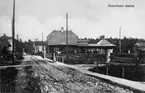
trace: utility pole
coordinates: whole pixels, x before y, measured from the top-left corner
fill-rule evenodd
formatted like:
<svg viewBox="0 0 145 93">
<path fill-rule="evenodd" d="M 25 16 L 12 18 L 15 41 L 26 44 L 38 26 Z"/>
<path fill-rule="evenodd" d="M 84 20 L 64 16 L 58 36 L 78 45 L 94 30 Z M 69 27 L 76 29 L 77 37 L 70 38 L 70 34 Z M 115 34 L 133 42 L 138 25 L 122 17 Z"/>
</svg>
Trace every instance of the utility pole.
<svg viewBox="0 0 145 93">
<path fill-rule="evenodd" d="M 68 13 L 66 13 L 66 63 L 68 60 Z"/>
<path fill-rule="evenodd" d="M 43 31 L 42 34 L 42 51 L 44 51 L 43 40 Z"/>
<path fill-rule="evenodd" d="M 119 33 L 119 53 L 121 53 L 121 28 L 120 26 Z"/>
<path fill-rule="evenodd" d="M 14 49 L 15 45 L 15 40 L 14 42 L 15 36 L 15 0 L 13 0 L 13 11 L 12 24 L 12 62 L 14 62 L 14 57 L 15 47 Z"/>
<path fill-rule="evenodd" d="M 120 26 L 119 33 L 119 53 L 121 54 L 122 53 L 121 44 L 121 28 Z M 122 78 L 124 78 L 125 74 L 125 72 L 124 74 L 125 68 L 123 64 L 122 66 Z"/>
<path fill-rule="evenodd" d="M 35 29 L 34 27 L 34 31 L 33 35 L 34 39 L 33 46 L 33 54 L 37 53 L 36 52 L 35 44 L 36 42 L 35 33 Z"/>
<path fill-rule="evenodd" d="M 19 35 L 17 33 L 17 40 L 15 45 L 17 46 L 15 47 L 17 52 L 20 52 L 19 43 Z"/>
<path fill-rule="evenodd" d="M 44 50 L 43 38 L 43 31 L 42 34 L 42 47 L 43 59 L 45 57 Z"/>
</svg>

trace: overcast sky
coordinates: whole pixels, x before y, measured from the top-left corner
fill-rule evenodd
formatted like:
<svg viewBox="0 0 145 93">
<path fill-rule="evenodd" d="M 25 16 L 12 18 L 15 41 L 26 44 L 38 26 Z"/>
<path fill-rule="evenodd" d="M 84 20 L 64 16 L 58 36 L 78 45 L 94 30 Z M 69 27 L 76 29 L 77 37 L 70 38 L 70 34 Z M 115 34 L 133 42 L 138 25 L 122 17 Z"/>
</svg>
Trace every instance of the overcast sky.
<svg viewBox="0 0 145 93">
<path fill-rule="evenodd" d="M 19 37 L 23 39 L 21 40 L 26 40 L 30 39 L 33 40 L 38 37 L 40 41 L 41 40 L 42 32 L 44 33 L 44 38 L 46 41 L 46 36 L 54 29 L 58 30 L 62 27 L 66 28 L 65 27 L 65 14 L 68 13 L 69 15 L 69 28 L 81 38 L 86 37 L 93 38 L 97 38 L 101 35 L 105 35 L 107 37 L 113 37 L 115 38 L 119 36 L 119 29 L 121 26 L 122 37 L 127 36 L 125 37 L 144 38 L 145 40 L 145 0 L 16 0 L 16 34 L 19 34 Z M 0 35 L 4 35 L 2 34 L 5 33 L 10 36 L 11 36 L 11 30 L 12 8 L 12 0 L 0 0 Z M 134 5 L 134 7 L 108 7 L 108 4 L 113 5 Z"/>
</svg>

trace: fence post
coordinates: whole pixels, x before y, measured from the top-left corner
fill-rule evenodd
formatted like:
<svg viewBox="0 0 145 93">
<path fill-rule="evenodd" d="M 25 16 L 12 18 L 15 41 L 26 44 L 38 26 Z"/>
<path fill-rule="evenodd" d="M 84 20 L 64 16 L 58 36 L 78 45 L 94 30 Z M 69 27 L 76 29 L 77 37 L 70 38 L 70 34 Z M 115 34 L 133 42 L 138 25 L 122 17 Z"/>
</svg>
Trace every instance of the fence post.
<svg viewBox="0 0 145 93">
<path fill-rule="evenodd" d="M 108 63 L 106 63 L 106 75 L 108 75 Z"/>
<path fill-rule="evenodd" d="M 96 71 L 98 71 L 98 61 L 94 62 L 96 63 Z"/>
<path fill-rule="evenodd" d="M 64 58 L 62 56 L 62 63 L 64 63 Z"/>
<path fill-rule="evenodd" d="M 122 78 L 124 78 L 124 64 L 122 67 Z"/>
</svg>

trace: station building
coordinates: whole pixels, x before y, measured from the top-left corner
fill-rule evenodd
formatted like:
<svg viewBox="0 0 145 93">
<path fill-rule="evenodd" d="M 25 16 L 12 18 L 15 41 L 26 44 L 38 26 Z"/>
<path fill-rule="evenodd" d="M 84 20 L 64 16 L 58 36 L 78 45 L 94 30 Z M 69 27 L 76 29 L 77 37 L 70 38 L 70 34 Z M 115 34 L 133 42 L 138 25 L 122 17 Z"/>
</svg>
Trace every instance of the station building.
<svg viewBox="0 0 145 93">
<path fill-rule="evenodd" d="M 113 44 L 112 44 L 106 40 L 104 39 L 106 38 L 101 39 L 97 44 L 89 44 L 89 40 L 85 39 L 81 39 L 71 30 L 69 30 L 68 33 L 68 50 L 69 52 L 78 53 L 78 52 L 82 53 L 90 51 L 100 51 L 104 50 L 106 51 L 108 49 L 112 49 L 116 46 Z M 51 52 L 61 51 L 62 53 L 66 51 L 66 32 L 62 27 L 61 30 L 53 30 L 47 37 L 47 42 L 46 40 L 47 48 L 47 53 L 53 53 Z"/>
<path fill-rule="evenodd" d="M 47 45 L 48 45 L 47 50 L 48 54 L 50 52 L 58 51 L 65 52 L 66 46 L 66 31 L 63 30 L 63 28 L 60 30 L 53 30 L 47 37 Z M 78 44 L 78 37 L 73 31 L 69 30 L 68 33 L 68 46 L 70 51 L 73 49 L 77 48 Z"/>
</svg>

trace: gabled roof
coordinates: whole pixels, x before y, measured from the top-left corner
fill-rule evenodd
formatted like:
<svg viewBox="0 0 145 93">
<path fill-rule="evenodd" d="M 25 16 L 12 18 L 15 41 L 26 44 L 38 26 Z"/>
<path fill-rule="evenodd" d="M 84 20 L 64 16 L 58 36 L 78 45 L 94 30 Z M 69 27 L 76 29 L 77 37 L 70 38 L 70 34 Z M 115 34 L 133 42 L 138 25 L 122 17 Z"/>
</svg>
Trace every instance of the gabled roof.
<svg viewBox="0 0 145 93">
<path fill-rule="evenodd" d="M 8 36 L 4 34 L 4 35 L 0 37 L 0 40 L 7 40 L 12 39 L 12 37 L 8 37 Z"/>
<path fill-rule="evenodd" d="M 53 31 L 47 36 L 47 44 L 50 45 L 66 45 L 66 31 L 55 31 L 57 30 Z M 68 31 L 68 45 L 77 45 L 78 40 L 78 36 L 74 33 L 72 31 Z"/>
<path fill-rule="evenodd" d="M 97 46 L 114 46 L 116 45 L 112 44 L 108 41 L 104 39 L 100 40 L 96 45 Z"/>
</svg>

